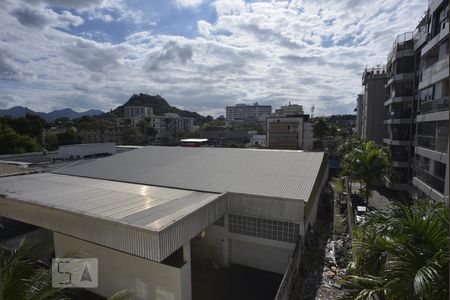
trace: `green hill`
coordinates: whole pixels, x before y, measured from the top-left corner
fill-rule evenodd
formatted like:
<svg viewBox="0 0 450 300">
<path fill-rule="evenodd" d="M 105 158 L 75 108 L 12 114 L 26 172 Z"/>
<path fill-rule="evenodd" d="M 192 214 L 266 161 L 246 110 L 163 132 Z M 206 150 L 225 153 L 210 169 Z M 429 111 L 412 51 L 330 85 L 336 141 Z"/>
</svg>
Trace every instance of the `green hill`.
<svg viewBox="0 0 450 300">
<path fill-rule="evenodd" d="M 118 107 L 109 113 L 117 117 L 124 117 L 124 106 L 141 106 L 152 107 L 154 115 L 164 115 L 164 113 L 176 113 L 183 117 L 191 117 L 197 120 L 201 120 L 205 118 L 205 117 L 195 112 L 188 111 L 186 110 L 182 110 L 168 104 L 168 103 L 165 99 L 158 95 L 154 96 L 140 93 L 142 94 L 134 94 L 125 104 Z"/>
</svg>

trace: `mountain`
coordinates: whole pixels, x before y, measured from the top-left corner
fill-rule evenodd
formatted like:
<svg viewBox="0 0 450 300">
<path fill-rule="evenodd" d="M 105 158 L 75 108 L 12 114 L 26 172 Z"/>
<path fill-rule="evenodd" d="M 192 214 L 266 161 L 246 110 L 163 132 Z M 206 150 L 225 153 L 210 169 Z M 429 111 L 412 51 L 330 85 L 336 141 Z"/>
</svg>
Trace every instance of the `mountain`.
<svg viewBox="0 0 450 300">
<path fill-rule="evenodd" d="M 60 110 L 55 110 L 51 112 L 47 113 L 41 112 L 37 112 L 33 111 L 26 107 L 16 106 L 8 109 L 0 110 L 0 116 L 4 116 L 21 117 L 25 116 L 27 113 L 37 115 L 50 122 L 51 122 L 58 118 L 66 117 L 70 119 L 74 119 L 79 118 L 83 116 L 91 116 L 103 114 L 104 112 L 97 110 L 90 110 L 82 112 L 76 112 L 69 108 L 64 109 Z"/>
<path fill-rule="evenodd" d="M 134 94 L 125 104 L 118 107 L 109 113 L 117 117 L 124 117 L 124 106 L 141 106 L 152 107 L 154 115 L 164 115 L 164 113 L 176 113 L 183 117 L 191 117 L 197 120 L 201 120 L 205 118 L 205 117 L 195 112 L 188 111 L 186 110 L 182 110 L 168 104 L 168 103 L 165 99 L 158 95 L 154 95 L 142 94 Z"/>
</svg>

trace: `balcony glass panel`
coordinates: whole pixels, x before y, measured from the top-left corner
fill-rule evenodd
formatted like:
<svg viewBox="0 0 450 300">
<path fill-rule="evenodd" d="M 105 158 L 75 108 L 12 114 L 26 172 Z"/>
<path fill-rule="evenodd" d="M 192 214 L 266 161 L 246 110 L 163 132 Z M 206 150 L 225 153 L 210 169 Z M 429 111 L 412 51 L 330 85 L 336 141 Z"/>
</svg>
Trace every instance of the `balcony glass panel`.
<svg viewBox="0 0 450 300">
<path fill-rule="evenodd" d="M 416 141 L 418 146 L 432 150 L 445 153 L 447 152 L 448 144 L 448 137 L 437 137 L 439 138 L 427 136 L 417 135 Z"/>
<path fill-rule="evenodd" d="M 449 67 L 449 58 L 447 55 L 447 57 L 438 61 L 429 67 L 424 70 L 421 75 L 421 81 L 425 81 L 428 80 L 434 75 Z"/>
<path fill-rule="evenodd" d="M 442 194 L 444 193 L 445 185 L 445 181 L 437 177 L 430 174 L 424 170 L 420 169 L 421 168 L 416 168 L 415 173 L 416 171 L 416 177 L 425 183 L 432 188 L 436 190 Z"/>
<path fill-rule="evenodd" d="M 424 101 L 420 103 L 420 113 L 423 114 L 441 111 L 445 111 L 449 109 L 448 100 L 449 102 L 448 96 L 446 96 L 441 98 L 429 101 Z"/>
</svg>

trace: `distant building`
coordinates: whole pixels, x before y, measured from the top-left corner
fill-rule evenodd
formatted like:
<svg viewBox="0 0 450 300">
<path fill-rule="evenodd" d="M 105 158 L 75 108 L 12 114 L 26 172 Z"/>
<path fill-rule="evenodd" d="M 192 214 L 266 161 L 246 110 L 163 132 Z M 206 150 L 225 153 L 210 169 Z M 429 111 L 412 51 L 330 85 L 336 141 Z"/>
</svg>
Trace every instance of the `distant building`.
<svg viewBox="0 0 450 300">
<path fill-rule="evenodd" d="M 124 106 L 124 117 L 129 119 L 132 118 L 145 118 L 152 117 L 153 115 L 153 109 L 152 107 L 140 106 Z"/>
<path fill-rule="evenodd" d="M 67 160 L 88 158 L 91 157 L 107 156 L 116 154 L 116 143 L 92 143 L 90 144 L 79 144 L 60 146 L 58 152 L 58 159 Z"/>
<path fill-rule="evenodd" d="M 312 127 L 309 121 L 309 115 L 298 115 L 300 116 L 282 117 L 270 117 L 266 119 L 267 125 L 267 147 L 271 149 L 286 149 L 312 151 L 313 145 L 313 138 Z"/>
<path fill-rule="evenodd" d="M 266 139 L 266 135 L 257 134 L 257 132 L 255 131 L 249 131 L 249 135 L 250 139 L 249 143 L 245 146 L 248 148 L 256 147 L 259 148 L 266 148 L 267 146 Z"/>
<path fill-rule="evenodd" d="M 118 144 L 123 144 L 124 136 L 126 128 L 139 128 L 144 124 L 155 129 L 156 133 L 153 140 L 157 143 L 164 143 L 177 144 L 180 137 L 193 130 L 194 124 L 194 118 L 186 117 L 182 117 L 175 113 L 165 113 L 163 116 L 153 115 L 153 111 L 151 107 L 137 106 L 125 106 L 124 109 L 126 118 L 115 118 L 116 126 L 104 129 L 93 129 L 81 130 L 80 133 L 83 143 L 93 143 L 114 142 Z"/>
<path fill-rule="evenodd" d="M 279 117 L 296 116 L 300 115 L 304 115 L 303 107 L 300 105 L 288 103 L 290 104 L 286 106 L 281 106 L 281 108 L 275 110 L 275 116 Z"/>
<path fill-rule="evenodd" d="M 356 123 L 356 133 L 358 137 L 361 137 L 362 135 L 363 117 L 364 116 L 363 113 L 364 106 L 363 105 L 363 96 L 362 94 L 358 94 L 357 99 L 357 106 L 356 110 L 357 114 Z"/>
<path fill-rule="evenodd" d="M 385 86 L 387 80 L 386 67 L 383 65 L 363 70 L 363 76 L 362 74 L 363 95 L 362 118 L 361 116 L 362 124 L 362 128 L 360 138 L 374 141 L 378 144 L 382 144 L 385 133 L 383 124 L 384 118 Z"/>
<path fill-rule="evenodd" d="M 169 139 L 169 142 L 172 143 L 176 142 L 178 138 L 182 137 L 186 133 L 193 131 L 194 122 L 194 118 L 186 117 L 181 117 L 175 113 L 167 113 L 162 116 L 154 116 L 150 118 L 151 126 L 157 131 L 156 140 L 158 142 L 163 142 L 164 139 Z"/>
<path fill-rule="evenodd" d="M 301 105 L 288 103 L 290 104 L 275 110 L 277 111 L 269 117 L 266 118 L 266 124 L 265 128 L 266 132 L 267 147 L 273 149 L 293 149 L 311 151 L 313 147 L 313 134 L 312 125 L 309 119 L 309 115 L 305 115 Z"/>
<path fill-rule="evenodd" d="M 79 130 L 79 135 L 80 133 L 82 143 L 88 144 L 93 143 L 110 143 L 123 144 L 123 140 L 124 130 L 126 127 L 115 126 L 110 128 L 101 129 L 97 128 L 93 129 L 83 129 Z"/>
<path fill-rule="evenodd" d="M 256 103 L 252 105 L 242 104 L 237 104 L 234 106 L 226 106 L 226 120 L 229 121 L 238 120 L 253 119 L 257 119 L 260 115 L 267 114 L 272 114 L 272 107 L 269 105 L 260 105 Z"/>
</svg>

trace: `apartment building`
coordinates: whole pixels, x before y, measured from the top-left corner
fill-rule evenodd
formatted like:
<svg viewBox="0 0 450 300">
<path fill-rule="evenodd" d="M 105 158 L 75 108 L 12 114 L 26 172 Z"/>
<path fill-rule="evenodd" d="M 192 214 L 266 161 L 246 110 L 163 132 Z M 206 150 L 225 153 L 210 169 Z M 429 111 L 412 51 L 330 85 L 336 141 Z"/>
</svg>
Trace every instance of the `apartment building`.
<svg viewBox="0 0 450 300">
<path fill-rule="evenodd" d="M 388 55 L 386 67 L 387 78 L 386 89 L 386 99 L 384 103 L 384 113 L 385 135 L 383 141 L 391 155 L 393 161 L 394 173 L 392 178 L 386 180 L 387 187 L 396 190 L 406 191 L 408 190 L 412 172 L 410 158 L 413 151 L 413 146 L 411 137 L 413 122 L 413 104 L 415 73 L 415 58 L 413 34 L 411 31 L 397 36 Z"/>
<path fill-rule="evenodd" d="M 252 105 L 242 104 L 237 104 L 234 106 L 226 106 L 226 121 L 242 120 L 251 119 L 256 119 L 260 116 L 266 114 L 272 114 L 272 107 L 269 105 L 259 105 L 257 102 Z"/>
<path fill-rule="evenodd" d="M 356 133 L 358 137 L 361 137 L 362 135 L 363 117 L 363 96 L 362 94 L 358 94 L 357 97 L 357 104 L 356 111 L 357 115 L 356 120 Z"/>
<path fill-rule="evenodd" d="M 154 115 L 151 107 L 137 106 L 124 106 L 124 118 L 116 118 L 114 127 L 99 129 L 88 129 L 80 131 L 82 137 L 83 143 L 115 142 L 119 144 L 123 143 L 124 138 L 124 134 L 126 134 L 126 128 L 141 128 L 142 123 L 148 123 L 145 125 L 152 127 L 156 130 L 155 142 L 160 143 L 173 143 L 176 141 L 186 133 L 192 131 L 194 124 L 194 119 L 189 117 L 182 117 L 175 113 L 166 113 L 162 116 Z"/>
<path fill-rule="evenodd" d="M 362 78 L 363 91 L 361 121 L 362 124 L 361 129 L 361 134 L 358 136 L 362 139 L 372 140 L 379 144 L 381 144 L 385 135 L 385 130 L 383 129 L 384 113 L 385 85 L 387 80 L 386 65 L 379 65 L 371 68 L 367 68 L 363 71 Z"/>
<path fill-rule="evenodd" d="M 309 116 L 304 114 L 303 107 L 300 105 L 288 103 L 290 104 L 275 110 L 277 111 L 266 119 L 266 144 L 268 148 L 275 149 L 287 149 L 311 151 L 313 148 L 313 128 Z"/>
<path fill-rule="evenodd" d="M 412 182 L 417 189 L 419 196 L 429 197 L 436 200 L 448 199 L 448 138 L 449 112 L 448 108 L 449 68 L 449 44 L 448 40 L 449 28 L 449 2 L 442 0 L 429 1 L 429 8 L 426 18 L 426 23 L 423 27 L 427 28 L 425 38 L 418 39 L 424 34 L 418 34 L 417 45 L 420 56 L 419 72 L 420 76 L 418 83 L 415 137 L 414 176 Z M 423 39 L 428 42 L 420 44 Z"/>
<path fill-rule="evenodd" d="M 407 191 L 414 196 L 448 201 L 448 126 L 449 121 L 448 98 L 449 74 L 448 38 L 449 30 L 449 1 L 439 0 L 430 0 L 428 9 L 419 22 L 414 32 L 403 33 L 396 38 L 388 55 L 386 67 L 366 69 L 363 74 L 364 93 L 362 99 L 358 94 L 357 105 L 357 133 L 360 138 L 373 140 L 380 144 L 380 133 L 383 137 L 382 141 L 392 156 L 395 173 L 391 179 L 384 181 L 387 187 L 400 191 Z M 381 107 L 378 99 L 384 94 L 386 96 Z M 380 123 L 381 117 L 384 130 Z"/>
</svg>

